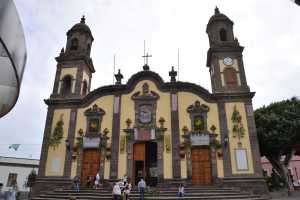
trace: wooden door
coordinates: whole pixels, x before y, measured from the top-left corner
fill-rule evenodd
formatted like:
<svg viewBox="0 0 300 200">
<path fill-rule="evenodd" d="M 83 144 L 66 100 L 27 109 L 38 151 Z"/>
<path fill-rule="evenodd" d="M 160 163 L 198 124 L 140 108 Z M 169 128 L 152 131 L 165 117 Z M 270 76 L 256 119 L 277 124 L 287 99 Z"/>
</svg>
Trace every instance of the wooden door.
<svg viewBox="0 0 300 200">
<path fill-rule="evenodd" d="M 135 143 L 133 149 L 133 173 L 132 180 L 134 184 L 138 184 L 137 183 L 141 177 L 145 178 L 145 143 Z"/>
<path fill-rule="evenodd" d="M 83 184 L 85 184 L 89 176 L 95 177 L 99 170 L 100 166 L 100 151 L 96 149 L 85 149 L 83 153 L 82 173 L 81 180 Z"/>
<path fill-rule="evenodd" d="M 207 185 L 211 184 L 212 180 L 211 168 L 210 149 L 208 148 L 193 148 L 192 151 L 192 157 L 191 155 L 192 163 L 192 183 L 195 184 L 203 185 Z"/>
<path fill-rule="evenodd" d="M 145 159 L 145 143 L 138 143 L 134 144 L 134 160 L 144 161 Z"/>
</svg>

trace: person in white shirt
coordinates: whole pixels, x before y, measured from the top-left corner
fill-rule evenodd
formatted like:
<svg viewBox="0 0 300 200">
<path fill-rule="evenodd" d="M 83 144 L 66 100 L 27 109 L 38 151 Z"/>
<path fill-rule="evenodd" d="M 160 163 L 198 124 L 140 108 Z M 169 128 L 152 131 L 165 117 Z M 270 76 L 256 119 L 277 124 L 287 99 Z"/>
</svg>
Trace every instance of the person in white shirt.
<svg viewBox="0 0 300 200">
<path fill-rule="evenodd" d="M 178 197 L 183 197 L 184 195 L 184 187 L 181 183 L 178 189 Z"/>
<path fill-rule="evenodd" d="M 144 196 L 146 185 L 146 183 L 143 179 L 142 177 L 141 179 L 138 183 L 138 187 L 140 195 L 140 200 L 144 200 Z"/>
<path fill-rule="evenodd" d="M 113 199 L 116 200 L 120 200 L 121 198 L 121 190 L 118 183 L 115 183 L 114 187 L 113 188 Z"/>
</svg>

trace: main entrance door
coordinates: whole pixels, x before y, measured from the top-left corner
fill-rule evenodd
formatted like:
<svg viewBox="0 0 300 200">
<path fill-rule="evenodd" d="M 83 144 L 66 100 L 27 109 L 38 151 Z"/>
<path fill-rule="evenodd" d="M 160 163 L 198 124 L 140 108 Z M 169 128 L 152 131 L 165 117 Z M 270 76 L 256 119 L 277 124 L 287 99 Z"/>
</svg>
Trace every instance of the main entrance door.
<svg viewBox="0 0 300 200">
<path fill-rule="evenodd" d="M 195 184 L 203 185 L 207 185 L 211 184 L 212 180 L 211 167 L 210 151 L 209 147 L 195 147 L 197 148 L 192 148 L 192 157 L 191 155 L 192 163 L 192 183 Z"/>
<path fill-rule="evenodd" d="M 157 143 L 153 142 L 141 142 L 143 143 L 138 143 L 134 144 L 133 165 L 133 175 L 132 180 L 133 178 L 133 183 L 137 184 L 141 178 L 145 178 L 143 179 L 146 180 L 147 185 L 154 186 L 157 184 Z"/>
<path fill-rule="evenodd" d="M 100 151 L 97 149 L 85 149 L 83 153 L 83 157 L 82 174 L 81 179 L 82 183 L 86 183 L 88 177 L 90 176 L 95 177 L 99 170 L 100 166 Z"/>
</svg>

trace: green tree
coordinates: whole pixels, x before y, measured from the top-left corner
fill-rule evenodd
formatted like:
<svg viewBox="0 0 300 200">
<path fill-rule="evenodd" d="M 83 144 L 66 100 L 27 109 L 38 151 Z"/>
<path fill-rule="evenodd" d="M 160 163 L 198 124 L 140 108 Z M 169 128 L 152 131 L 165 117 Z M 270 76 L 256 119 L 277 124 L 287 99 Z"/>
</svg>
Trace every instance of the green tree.
<svg viewBox="0 0 300 200">
<path fill-rule="evenodd" d="M 33 169 L 32 170 L 29 175 L 28 174 L 27 180 L 25 184 L 26 187 L 29 187 L 30 191 L 29 189 L 29 197 L 30 199 L 31 195 L 32 188 L 35 183 L 37 175 L 36 171 Z"/>
<path fill-rule="evenodd" d="M 266 157 L 272 165 L 274 170 L 280 177 L 284 182 L 286 187 L 291 190 L 293 190 L 293 186 L 292 181 L 287 168 L 293 155 L 300 153 L 300 100 L 294 96 L 293 98 L 274 103 L 272 103 L 268 106 L 264 106 L 260 108 L 255 111 L 255 118 L 261 154 L 261 155 Z"/>
</svg>

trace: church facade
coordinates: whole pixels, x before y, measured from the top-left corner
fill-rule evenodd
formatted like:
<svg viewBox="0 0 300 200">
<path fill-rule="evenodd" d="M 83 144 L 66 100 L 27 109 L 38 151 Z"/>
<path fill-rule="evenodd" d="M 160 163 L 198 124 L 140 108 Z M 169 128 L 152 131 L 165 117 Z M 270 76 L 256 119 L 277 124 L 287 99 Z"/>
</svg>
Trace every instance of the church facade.
<svg viewBox="0 0 300 200">
<path fill-rule="evenodd" d="M 212 93 L 196 84 L 176 80 L 177 72 L 172 68 L 169 73 L 171 81 L 165 81 L 146 64 L 141 71 L 131 76 L 126 83 L 122 83 L 123 76 L 120 71 L 115 75 L 116 83 L 90 91 L 92 75 L 95 71 L 90 54 L 93 38 L 92 32 L 86 24 L 84 17 L 67 32 L 67 41 L 66 46 L 56 58 L 57 64 L 55 80 L 52 95 L 44 101 L 48 106 L 40 163 L 40 167 L 35 191 L 60 187 L 67 187 L 75 176 L 79 176 L 83 185 L 90 176 L 95 176 L 98 172 L 104 185 L 120 179 L 126 174 L 133 184 L 143 177 L 150 186 L 163 186 L 180 183 L 200 185 L 231 185 L 263 194 L 267 191 L 265 183 L 262 178 L 262 169 L 260 163 L 260 156 L 253 113 L 252 100 L 255 92 L 251 92 L 247 84 L 242 55 L 243 48 L 234 36 L 233 29 L 233 22 L 216 8 L 215 13 L 208 22 L 206 31 L 208 35 L 210 47 L 207 53 L 207 65 L 210 73 L 212 89 Z"/>
</svg>

